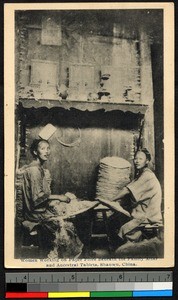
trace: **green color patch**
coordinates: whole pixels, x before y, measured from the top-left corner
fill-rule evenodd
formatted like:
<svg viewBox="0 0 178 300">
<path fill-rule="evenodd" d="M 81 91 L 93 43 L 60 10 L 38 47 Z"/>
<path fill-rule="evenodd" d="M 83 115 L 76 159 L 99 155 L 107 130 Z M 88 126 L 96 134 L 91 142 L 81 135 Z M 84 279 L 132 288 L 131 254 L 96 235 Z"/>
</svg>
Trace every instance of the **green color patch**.
<svg viewBox="0 0 178 300">
<path fill-rule="evenodd" d="M 133 296 L 133 292 L 131 291 L 104 291 L 102 292 L 91 292 L 91 298 L 98 297 L 109 297 L 107 298 L 112 297 L 131 297 Z"/>
</svg>

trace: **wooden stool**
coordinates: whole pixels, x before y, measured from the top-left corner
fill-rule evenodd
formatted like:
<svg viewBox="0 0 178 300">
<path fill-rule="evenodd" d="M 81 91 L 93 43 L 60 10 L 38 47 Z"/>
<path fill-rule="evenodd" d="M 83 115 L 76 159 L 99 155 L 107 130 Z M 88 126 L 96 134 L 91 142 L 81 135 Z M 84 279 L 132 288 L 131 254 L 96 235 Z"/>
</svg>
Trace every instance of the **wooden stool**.
<svg viewBox="0 0 178 300">
<path fill-rule="evenodd" d="M 34 229 L 34 230 L 30 232 L 22 225 L 22 237 L 21 252 L 21 256 L 24 258 L 41 258 L 43 255 L 43 245 L 41 235 L 40 225 L 37 225 Z"/>
<path fill-rule="evenodd" d="M 144 225 L 140 225 L 139 227 L 142 232 L 143 236 L 147 238 L 147 239 L 155 237 L 158 237 L 159 239 L 163 239 L 164 231 L 164 225 L 160 224 L 161 225 L 154 224 L 150 225 L 152 224 L 148 224 Z"/>
<path fill-rule="evenodd" d="M 94 212 L 91 229 L 91 239 L 94 238 L 104 238 L 107 240 L 108 250 L 110 254 L 112 250 L 111 247 L 110 239 L 109 228 L 107 212 L 110 212 L 111 210 L 109 208 L 102 204 L 99 204 L 95 209 L 94 207 Z M 93 232 L 94 226 L 97 222 L 102 222 L 102 224 L 104 228 L 104 232 L 100 232 L 96 233 Z M 98 215 L 101 214 L 101 216 L 99 219 Z M 100 218 L 100 221 L 99 220 Z"/>
</svg>

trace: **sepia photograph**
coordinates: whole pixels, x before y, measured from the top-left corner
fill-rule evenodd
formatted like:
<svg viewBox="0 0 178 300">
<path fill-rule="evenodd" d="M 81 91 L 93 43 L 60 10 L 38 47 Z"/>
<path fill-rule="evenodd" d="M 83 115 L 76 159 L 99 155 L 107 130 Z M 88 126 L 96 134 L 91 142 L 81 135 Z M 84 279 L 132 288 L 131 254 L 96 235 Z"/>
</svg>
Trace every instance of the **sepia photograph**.
<svg viewBox="0 0 178 300">
<path fill-rule="evenodd" d="M 174 8 L 171 3 L 144 3 L 106 4 L 102 3 L 84 4 L 39 4 L 5 4 L 5 261 L 6 267 L 54 268 L 81 267 L 157 267 L 174 265 L 174 141 L 173 44 L 173 20 Z"/>
</svg>

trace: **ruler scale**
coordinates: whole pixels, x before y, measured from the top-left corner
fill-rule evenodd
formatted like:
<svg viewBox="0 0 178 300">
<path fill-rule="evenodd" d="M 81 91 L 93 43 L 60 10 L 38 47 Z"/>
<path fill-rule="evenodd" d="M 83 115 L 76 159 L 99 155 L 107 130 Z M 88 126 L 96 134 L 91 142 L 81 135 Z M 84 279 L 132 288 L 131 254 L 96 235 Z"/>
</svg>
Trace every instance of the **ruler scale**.
<svg viewBox="0 0 178 300">
<path fill-rule="evenodd" d="M 59 298 L 95 298 L 144 297 L 168 297 L 172 296 L 173 281 L 172 276 L 172 271 L 141 271 L 131 272 L 127 271 L 123 272 L 50 272 L 12 273 L 6 273 L 6 298 Z"/>
</svg>

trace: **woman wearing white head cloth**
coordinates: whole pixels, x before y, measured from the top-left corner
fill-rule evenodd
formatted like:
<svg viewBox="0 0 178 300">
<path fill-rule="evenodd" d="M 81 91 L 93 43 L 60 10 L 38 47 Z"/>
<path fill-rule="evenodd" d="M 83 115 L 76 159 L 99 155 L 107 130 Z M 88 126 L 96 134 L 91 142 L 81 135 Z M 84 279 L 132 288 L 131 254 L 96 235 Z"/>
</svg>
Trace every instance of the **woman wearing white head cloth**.
<svg viewBox="0 0 178 300">
<path fill-rule="evenodd" d="M 118 235 L 121 238 L 125 241 L 131 241 L 136 242 L 142 240 L 142 233 L 139 227 L 142 224 L 162 224 L 161 204 L 162 196 L 160 184 L 154 173 L 148 168 L 148 164 L 151 159 L 151 156 L 147 149 L 143 148 L 136 152 L 134 159 L 134 163 L 136 171 L 136 175 L 134 180 L 129 183 L 126 187 L 122 189 L 114 199 L 110 199 L 113 201 L 121 201 L 125 196 L 129 196 L 131 200 L 131 219 L 125 219 L 125 224 L 120 227 Z M 112 231 L 118 222 L 120 223 L 121 217 L 118 217 L 116 221 L 112 216 L 113 222 L 110 222 L 112 227 Z M 100 198 L 99 200 L 109 206 L 109 201 L 106 202 Z"/>
</svg>

